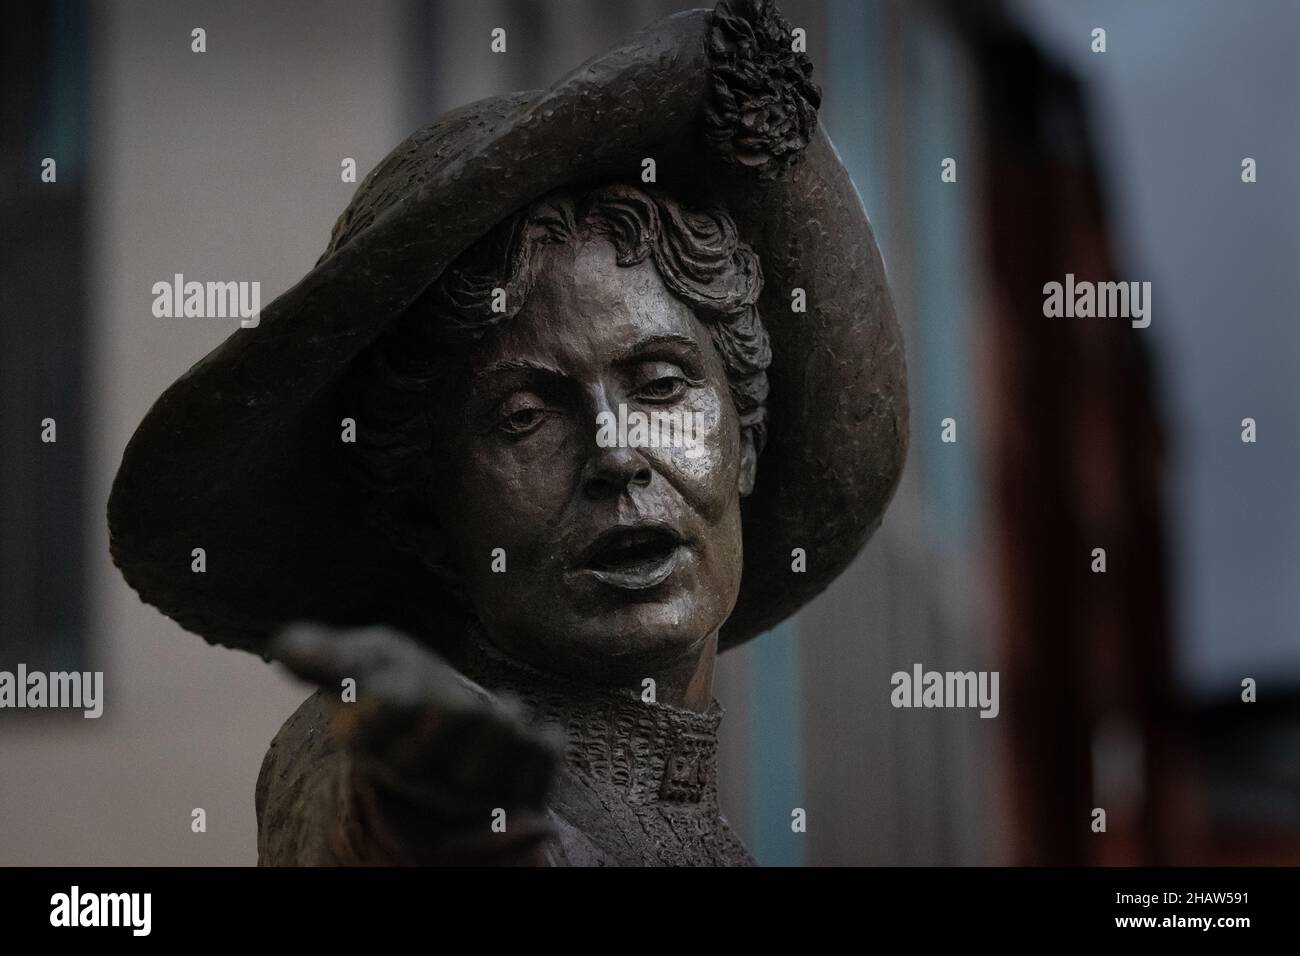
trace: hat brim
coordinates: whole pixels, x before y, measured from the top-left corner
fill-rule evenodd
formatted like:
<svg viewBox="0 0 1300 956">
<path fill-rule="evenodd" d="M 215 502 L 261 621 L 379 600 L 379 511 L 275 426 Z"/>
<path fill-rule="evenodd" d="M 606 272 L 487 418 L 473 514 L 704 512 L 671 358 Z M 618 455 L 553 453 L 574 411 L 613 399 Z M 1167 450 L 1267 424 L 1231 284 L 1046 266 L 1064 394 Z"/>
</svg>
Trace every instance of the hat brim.
<svg viewBox="0 0 1300 956">
<path fill-rule="evenodd" d="M 772 341 L 768 445 L 760 459 L 757 486 L 743 504 L 744 570 L 739 600 L 721 635 L 722 647 L 735 646 L 781 621 L 826 587 L 859 552 L 896 488 L 908 442 L 904 355 L 879 253 L 857 192 L 827 137 L 819 128 L 787 177 L 764 182 L 721 163 L 698 132 L 708 92 L 710 12 L 698 9 L 658 22 L 545 91 L 492 98 L 455 111 L 401 144 L 375 172 L 382 186 L 341 220 L 329 251 L 308 275 L 263 310 L 258 327 L 238 330 L 173 384 L 154 404 L 125 450 L 108 506 L 112 558 L 142 598 L 209 641 L 263 653 L 269 638 L 290 621 L 308 619 L 343 626 L 386 623 L 410 630 L 435 627 L 443 598 L 427 574 L 362 520 L 361 491 L 350 478 L 331 392 L 353 361 L 466 247 L 509 214 L 556 188 L 596 179 L 639 179 L 643 157 L 656 158 L 658 183 L 664 190 L 723 201 L 759 258 L 766 281 L 759 309 Z M 791 310 L 795 288 L 805 290 L 806 312 Z M 205 570 L 191 570 L 195 548 L 204 549 Z M 806 570 L 796 570 L 795 549 L 802 549 Z"/>
</svg>

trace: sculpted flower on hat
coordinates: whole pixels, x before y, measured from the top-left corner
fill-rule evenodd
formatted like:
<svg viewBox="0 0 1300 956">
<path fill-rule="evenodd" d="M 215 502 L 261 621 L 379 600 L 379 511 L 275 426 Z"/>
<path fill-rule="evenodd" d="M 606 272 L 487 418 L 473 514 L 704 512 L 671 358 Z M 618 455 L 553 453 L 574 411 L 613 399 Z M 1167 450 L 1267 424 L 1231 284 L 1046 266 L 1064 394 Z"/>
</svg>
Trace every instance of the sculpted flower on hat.
<svg viewBox="0 0 1300 956">
<path fill-rule="evenodd" d="M 763 181 L 779 178 L 791 169 L 813 136 L 822 91 L 811 79 L 812 65 L 806 54 L 794 52 L 789 24 L 768 0 L 739 0 L 717 4 L 708 38 L 712 91 L 705 113 L 705 138 L 725 163 L 752 168 Z"/>
</svg>

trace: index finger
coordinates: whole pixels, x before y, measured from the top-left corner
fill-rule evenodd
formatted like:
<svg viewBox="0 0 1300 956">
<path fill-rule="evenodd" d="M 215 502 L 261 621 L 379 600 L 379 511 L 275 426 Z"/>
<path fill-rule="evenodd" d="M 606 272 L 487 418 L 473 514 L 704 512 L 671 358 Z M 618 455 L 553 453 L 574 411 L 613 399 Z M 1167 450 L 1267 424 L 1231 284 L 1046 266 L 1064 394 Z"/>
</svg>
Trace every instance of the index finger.
<svg viewBox="0 0 1300 956">
<path fill-rule="evenodd" d="M 282 663 L 301 678 L 318 683 L 330 683 L 369 672 L 390 662 L 391 656 L 374 639 L 366 640 L 365 633 L 341 631 L 310 624 L 294 624 L 271 640 L 269 651 L 272 658 Z"/>
</svg>

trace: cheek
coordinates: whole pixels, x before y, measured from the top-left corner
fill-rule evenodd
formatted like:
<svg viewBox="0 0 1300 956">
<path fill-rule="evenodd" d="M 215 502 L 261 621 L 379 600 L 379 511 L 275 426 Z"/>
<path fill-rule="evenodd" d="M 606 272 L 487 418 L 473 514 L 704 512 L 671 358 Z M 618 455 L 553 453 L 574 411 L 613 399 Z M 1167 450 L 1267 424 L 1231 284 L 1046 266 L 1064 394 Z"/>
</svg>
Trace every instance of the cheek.
<svg viewBox="0 0 1300 956">
<path fill-rule="evenodd" d="M 505 548 L 510 572 L 536 566 L 555 536 L 554 527 L 567 499 L 572 481 L 568 441 L 558 428 L 534 441 L 505 444 L 490 437 L 471 440 L 465 447 L 456 493 L 450 498 L 459 504 L 448 510 L 449 526 L 454 528 L 459 550 L 463 559 L 485 567 L 494 548 Z"/>
<path fill-rule="evenodd" d="M 674 476 L 674 483 L 693 508 L 712 523 L 723 519 L 738 498 L 738 483 L 740 464 L 740 443 L 738 422 L 729 398 L 709 389 L 686 405 L 691 427 L 691 442 L 668 450 L 664 462 Z"/>
</svg>

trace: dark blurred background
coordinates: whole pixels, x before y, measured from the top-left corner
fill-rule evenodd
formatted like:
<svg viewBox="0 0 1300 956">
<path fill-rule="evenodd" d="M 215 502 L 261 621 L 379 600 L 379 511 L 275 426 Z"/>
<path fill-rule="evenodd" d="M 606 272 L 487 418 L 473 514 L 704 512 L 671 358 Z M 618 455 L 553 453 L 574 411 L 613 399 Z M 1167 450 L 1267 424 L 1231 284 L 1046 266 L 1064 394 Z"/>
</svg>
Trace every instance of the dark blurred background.
<svg viewBox="0 0 1300 956">
<path fill-rule="evenodd" d="M 821 118 L 855 179 L 883 250 L 907 343 L 914 435 L 906 476 L 882 529 L 847 574 L 793 620 L 722 660 L 724 809 L 764 864 L 1300 863 L 1300 375 L 1300 190 L 1298 6 L 1289 0 L 933 1 L 788 0 L 781 9 L 804 30 L 825 96 Z M 0 864 L 254 863 L 253 785 L 267 742 L 307 691 L 255 657 L 209 647 L 139 601 L 109 562 L 104 512 L 108 488 L 130 433 L 162 389 L 233 330 L 216 321 L 154 319 L 150 286 L 177 273 L 261 281 L 263 305 L 310 269 L 355 186 L 340 181 L 340 161 L 354 157 L 360 178 L 408 133 L 453 106 L 496 93 L 545 85 L 640 26 L 691 4 L 651 0 L 297 0 L 255 3 L 63 1 L 7 5 L 0 37 L 0 441 L 0 668 L 104 670 L 106 714 L 0 711 Z M 934 670 L 998 669 L 1002 712 L 992 721 L 963 710 L 893 710 L 889 675 L 917 663 Z M 1152 282 L 1152 323 L 1043 317 L 1041 287 L 1066 276 Z M 507 54 L 489 52 L 492 28 L 507 29 Z M 191 808 L 206 808 L 208 832 L 190 832 Z M 808 811 L 808 833 L 791 833 L 793 807 Z M 1107 808 L 1107 832 L 1091 832 L 1093 807 Z M 42 419 L 56 419 L 57 443 L 41 442 Z M 1107 549 L 1107 573 L 1090 572 L 1096 547 Z M 1257 681 L 1258 702 L 1241 701 L 1242 679 Z M 1245 417 L 1257 420 L 1258 442 L 1240 440 Z M 206 30 L 207 53 L 190 52 L 195 27 Z M 1256 160 L 1257 182 L 1241 182 L 1244 158 Z M 56 159 L 57 181 L 41 182 L 44 158 Z M 944 159 L 956 159 L 956 183 L 940 180 Z M 956 421 L 956 442 L 940 441 L 945 418 Z"/>
</svg>

